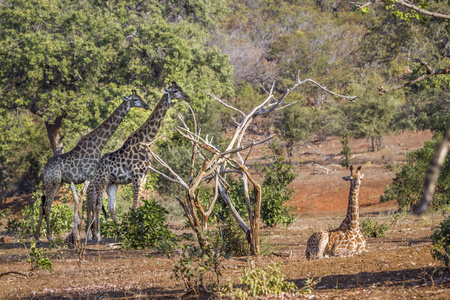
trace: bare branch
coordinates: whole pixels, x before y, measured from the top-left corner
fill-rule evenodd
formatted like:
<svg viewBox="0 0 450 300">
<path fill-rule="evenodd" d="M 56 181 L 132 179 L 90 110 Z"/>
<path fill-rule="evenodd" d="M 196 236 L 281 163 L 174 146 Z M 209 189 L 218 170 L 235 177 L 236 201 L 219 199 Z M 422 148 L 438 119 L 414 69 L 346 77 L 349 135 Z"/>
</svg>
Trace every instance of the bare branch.
<svg viewBox="0 0 450 300">
<path fill-rule="evenodd" d="M 189 190 L 189 187 L 179 175 L 170 168 L 161 158 L 148 148 L 149 153 L 150 153 L 155 160 L 162 166 L 168 170 L 176 179 L 169 179 L 171 178 L 167 176 L 162 174 L 162 173 L 151 167 L 148 168 L 156 172 L 161 175 L 162 175 L 167 179 L 176 182 L 180 184 L 187 190 Z"/>
<path fill-rule="evenodd" d="M 450 20 L 450 15 L 443 14 L 429 11 L 419 7 L 415 5 L 409 1 L 405 0 L 397 0 L 397 4 L 398 4 L 416 11 L 424 15 L 442 19 L 446 19 Z"/>
<path fill-rule="evenodd" d="M 445 69 L 432 69 L 432 67 L 427 63 L 419 59 L 414 59 L 413 62 L 418 63 L 421 65 L 415 72 L 417 72 L 420 68 L 425 67 L 427 71 L 426 73 L 413 80 L 397 86 L 391 88 L 385 89 L 384 89 L 382 85 L 377 88 L 378 92 L 380 95 L 396 90 L 410 86 L 424 80 L 429 78 L 435 75 L 446 75 L 450 74 L 450 66 Z"/>
<path fill-rule="evenodd" d="M 215 100 L 217 101 L 226 107 L 227 107 L 239 113 L 243 116 L 245 116 L 245 113 L 238 109 L 234 107 L 233 106 L 226 103 L 219 98 L 214 95 L 210 94 L 210 93 L 205 91 L 206 95 L 207 94 Z"/>
<path fill-rule="evenodd" d="M 325 87 L 315 81 L 311 79 L 306 79 L 302 81 L 298 80 L 298 85 L 300 85 L 306 82 L 310 82 L 327 92 L 338 97 L 344 98 L 350 101 L 354 101 L 358 96 L 349 96 L 341 95 L 332 91 L 329 90 Z"/>
<path fill-rule="evenodd" d="M 400 6 L 406 7 L 415 11 L 422 14 L 423 15 L 437 18 L 442 19 L 449 19 L 450 21 L 450 15 L 434 12 L 429 11 L 419 7 L 415 5 L 410 1 L 406 0 L 397 0 L 395 4 L 402 5 Z M 364 3 L 365 4 L 358 4 L 354 2 L 352 3 L 356 4 L 356 8 L 358 9 L 362 9 L 376 2 L 387 2 L 384 0 L 372 0 L 372 1 Z"/>
</svg>

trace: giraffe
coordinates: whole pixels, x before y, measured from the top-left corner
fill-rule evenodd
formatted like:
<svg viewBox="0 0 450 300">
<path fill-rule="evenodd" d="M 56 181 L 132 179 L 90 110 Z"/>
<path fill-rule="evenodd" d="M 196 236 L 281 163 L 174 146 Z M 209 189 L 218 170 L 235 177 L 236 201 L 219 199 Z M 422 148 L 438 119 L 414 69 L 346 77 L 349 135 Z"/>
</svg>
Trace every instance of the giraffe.
<svg viewBox="0 0 450 300">
<path fill-rule="evenodd" d="M 89 225 L 91 224 L 91 214 L 93 211 L 94 217 L 94 241 L 100 242 L 100 229 L 99 218 L 103 200 L 103 195 L 106 190 L 108 198 L 108 210 L 112 218 L 117 222 L 115 216 L 115 203 L 118 186 L 121 185 L 132 183 L 133 195 L 133 202 L 132 209 L 135 210 L 139 207 L 139 195 L 146 181 L 150 164 L 150 156 L 148 149 L 159 130 L 167 111 L 171 104 L 173 99 L 178 99 L 190 101 L 189 96 L 173 81 L 171 86 L 163 91 L 164 93 L 162 97 L 145 123 L 130 135 L 126 140 L 121 148 L 114 152 L 106 154 L 100 159 L 93 177 L 91 183 L 92 188 L 88 189 L 87 203 L 88 207 L 87 224 L 87 240 L 92 241 Z"/>
<path fill-rule="evenodd" d="M 359 228 L 359 207 L 358 200 L 359 190 L 364 174 L 360 174 L 361 166 L 358 167 L 355 173 L 353 173 L 353 165 L 350 168 L 351 175 L 349 176 L 343 177 L 343 179 L 350 182 L 349 202 L 348 205 L 347 214 L 344 220 L 337 229 L 330 231 L 321 230 L 315 233 L 308 239 L 306 253 L 307 259 L 321 258 L 326 255 L 333 256 L 339 256 L 358 253 L 365 251 L 366 242 Z"/>
<path fill-rule="evenodd" d="M 80 138 L 76 146 L 69 152 L 50 158 L 42 171 L 42 179 L 44 191 L 40 208 L 40 214 L 35 234 L 35 238 L 38 242 L 43 218 L 45 214 L 47 229 L 47 240 L 52 241 L 50 226 L 50 216 L 52 204 L 56 193 L 63 183 L 69 183 L 79 184 L 86 181 L 94 173 L 95 167 L 101 156 L 101 153 L 105 145 L 123 120 L 125 116 L 132 107 L 139 107 L 148 110 L 149 108 L 148 104 L 133 90 L 131 95 L 126 97 L 122 97 L 123 101 L 111 114 L 108 118 L 103 121 L 96 129 Z"/>
</svg>

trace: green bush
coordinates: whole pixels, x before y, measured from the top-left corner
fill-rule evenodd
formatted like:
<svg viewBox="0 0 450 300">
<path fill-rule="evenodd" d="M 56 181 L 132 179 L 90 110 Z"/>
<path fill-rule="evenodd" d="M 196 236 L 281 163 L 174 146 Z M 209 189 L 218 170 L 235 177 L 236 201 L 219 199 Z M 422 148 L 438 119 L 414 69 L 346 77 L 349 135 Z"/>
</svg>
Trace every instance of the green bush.
<svg viewBox="0 0 450 300">
<path fill-rule="evenodd" d="M 371 237 L 376 238 L 381 237 L 385 237 L 389 226 L 387 223 L 378 224 L 377 222 L 370 218 L 367 218 L 360 223 L 361 232 L 367 237 Z"/>
<path fill-rule="evenodd" d="M 266 165 L 262 166 L 258 165 L 255 167 L 264 175 L 264 180 L 261 185 L 262 187 L 261 212 L 261 220 L 268 226 L 275 226 L 278 224 L 282 224 L 286 226 L 291 225 L 294 221 L 295 217 L 292 213 L 292 208 L 286 207 L 284 204 L 292 198 L 293 192 L 288 186 L 297 176 L 293 166 L 287 162 L 285 157 L 280 152 L 279 142 L 274 141 L 269 146 L 273 154 L 265 156 L 270 162 Z M 243 184 L 239 181 L 235 180 L 231 177 L 226 181 L 230 186 L 228 190 L 230 199 L 238 212 L 243 218 L 247 217 L 247 209 L 245 204 Z M 229 213 L 228 209 L 225 201 L 221 201 L 215 206 L 215 211 L 222 219 L 226 219 Z M 250 200 L 253 206 L 254 200 L 253 190 L 250 190 Z"/>
<path fill-rule="evenodd" d="M 47 269 L 45 270 L 51 271 L 53 268 L 51 260 L 47 257 L 44 249 L 38 249 L 36 246 L 36 241 L 32 240 L 29 255 L 29 259 L 28 257 L 27 262 L 31 263 L 32 269 L 33 270 L 37 269 L 38 268 Z"/>
<path fill-rule="evenodd" d="M 11 232 L 19 232 L 24 235 L 33 234 L 36 228 L 39 217 L 39 208 L 41 204 L 41 192 L 35 192 L 32 198 L 37 199 L 33 204 L 25 206 L 22 212 L 23 219 L 20 219 L 12 217 L 8 218 L 7 230 Z M 50 223 L 52 234 L 57 235 L 62 233 L 71 231 L 73 224 L 73 208 L 66 204 L 56 204 L 52 205 Z M 46 231 L 46 227 L 45 216 L 42 222 L 41 235 L 45 235 Z"/>
<path fill-rule="evenodd" d="M 122 221 L 116 225 L 112 221 L 103 223 L 103 225 L 109 224 L 102 228 L 102 235 L 121 239 L 122 247 L 126 249 L 130 248 L 145 249 L 159 246 L 165 249 L 169 248 L 167 243 L 174 244 L 177 240 L 176 236 L 168 229 L 168 225 L 166 223 L 166 216 L 169 212 L 154 200 L 144 200 L 142 205 L 136 212 L 130 211 L 123 215 Z"/>
<path fill-rule="evenodd" d="M 220 255 L 220 253 L 211 250 L 209 253 L 206 253 L 199 247 L 182 244 L 182 253 L 178 262 L 176 262 L 173 269 L 174 277 L 183 281 L 185 287 L 188 292 L 195 292 L 197 293 L 201 290 L 207 290 L 212 291 L 220 289 L 220 282 L 222 274 L 221 271 L 222 267 L 221 263 L 225 257 Z"/>
<path fill-rule="evenodd" d="M 231 255 L 240 256 L 244 256 L 249 254 L 250 248 L 244 232 L 236 221 L 232 215 L 228 215 L 221 223 L 220 221 L 219 230 L 215 232 L 218 234 L 217 240 L 220 248 L 222 252 Z"/>
<path fill-rule="evenodd" d="M 424 180 L 427 168 L 435 152 L 437 146 L 440 142 L 442 138 L 437 137 L 433 141 L 425 142 L 423 148 L 411 152 L 407 155 L 408 159 L 407 164 L 402 167 L 401 171 L 397 173 L 391 185 L 384 191 L 384 195 L 381 197 L 381 201 L 397 200 L 400 207 L 404 209 L 408 209 L 422 198 Z M 441 170 L 441 173 L 436 186 L 436 191 L 431 204 L 432 208 L 437 209 L 450 204 L 450 158 L 447 158 Z"/>
<path fill-rule="evenodd" d="M 286 158 L 279 151 L 280 147 L 278 141 L 275 141 L 268 145 L 273 154 L 265 156 L 269 161 L 269 163 L 261 168 L 260 168 L 264 175 L 264 180 L 262 184 L 261 218 L 264 223 L 269 226 L 274 226 L 278 224 L 282 224 L 286 226 L 290 225 L 294 222 L 295 216 L 291 213 L 293 208 L 287 208 L 284 204 L 292 198 L 293 190 L 287 186 L 296 178 L 297 174 L 294 169 L 293 165 L 287 163 Z"/>
<path fill-rule="evenodd" d="M 281 294 L 285 292 L 295 292 L 298 288 L 294 283 L 285 281 L 285 276 L 280 272 L 281 265 L 279 261 L 268 266 L 268 270 L 260 267 L 255 268 L 253 264 L 252 264 L 244 269 L 244 276 L 240 277 L 240 283 L 246 285 L 246 290 L 242 289 L 237 289 L 235 292 L 236 297 L 241 298 L 247 298 L 249 294 L 253 297 L 261 296 L 264 295 Z"/>
<path fill-rule="evenodd" d="M 431 253 L 434 259 L 444 262 L 445 266 L 449 268 L 450 256 L 449 258 L 450 248 L 450 217 L 440 223 L 440 229 L 435 231 L 431 236 L 433 247 L 432 245 Z"/>
</svg>

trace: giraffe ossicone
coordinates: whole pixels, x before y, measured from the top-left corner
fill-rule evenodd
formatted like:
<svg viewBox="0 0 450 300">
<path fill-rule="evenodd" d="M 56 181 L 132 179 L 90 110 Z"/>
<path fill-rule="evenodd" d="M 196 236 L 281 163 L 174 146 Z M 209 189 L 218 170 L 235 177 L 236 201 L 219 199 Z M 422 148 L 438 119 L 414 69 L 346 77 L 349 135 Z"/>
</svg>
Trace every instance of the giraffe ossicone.
<svg viewBox="0 0 450 300">
<path fill-rule="evenodd" d="M 76 146 L 69 152 L 50 158 L 42 170 L 42 179 L 44 191 L 40 208 L 40 213 L 35 235 L 35 239 L 39 241 L 42 222 L 44 215 L 46 220 L 47 239 L 51 241 L 50 215 L 52 205 L 55 195 L 63 183 L 68 183 L 79 184 L 89 180 L 93 174 L 96 166 L 101 156 L 102 150 L 123 120 L 125 116 L 133 106 L 149 110 L 148 104 L 133 90 L 131 96 L 122 97 L 123 101 L 111 114 L 108 118 L 103 121 L 96 129 L 80 138 Z"/>
<path fill-rule="evenodd" d="M 163 90 L 163 95 L 146 121 L 126 139 L 122 147 L 116 151 L 106 154 L 100 159 L 88 190 L 87 197 L 87 206 L 88 210 L 87 219 L 87 224 L 90 224 L 92 212 L 94 215 L 94 223 L 93 233 L 95 242 L 100 242 L 100 226 L 99 219 L 103 201 L 103 196 L 106 191 L 108 199 L 108 211 L 115 222 L 117 222 L 115 215 L 115 203 L 118 186 L 132 183 L 133 195 L 133 204 L 132 209 L 136 211 L 140 204 L 139 197 L 147 178 L 150 164 L 151 156 L 146 146 L 151 144 L 154 140 L 161 126 L 168 109 L 171 105 L 174 99 L 190 101 L 189 96 L 173 81 L 172 85 Z M 87 228 L 87 237 L 88 241 L 92 241 L 90 228 Z"/>
<path fill-rule="evenodd" d="M 361 165 L 357 168 L 356 172 L 353 172 L 353 165 L 350 168 L 350 176 L 343 177 L 343 179 L 350 182 L 350 188 L 347 214 L 344 220 L 338 228 L 331 231 L 321 230 L 311 235 L 307 243 L 306 255 L 307 259 L 315 259 L 322 258 L 325 256 L 339 256 L 350 255 L 365 251 L 366 241 L 359 228 L 359 204 L 358 202 L 359 190 L 364 174 L 361 174 Z"/>
</svg>

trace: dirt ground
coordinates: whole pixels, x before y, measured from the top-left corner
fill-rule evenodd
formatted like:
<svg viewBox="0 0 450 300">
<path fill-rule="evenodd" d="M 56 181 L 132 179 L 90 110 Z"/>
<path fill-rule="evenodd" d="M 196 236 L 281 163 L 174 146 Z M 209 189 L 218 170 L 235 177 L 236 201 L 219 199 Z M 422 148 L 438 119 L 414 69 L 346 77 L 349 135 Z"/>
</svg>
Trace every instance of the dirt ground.
<svg viewBox="0 0 450 300">
<path fill-rule="evenodd" d="M 368 152 L 369 144 L 364 140 L 353 141 L 353 164 L 363 166 L 362 171 L 365 175 L 360 191 L 361 221 L 369 217 L 380 223 L 388 223 L 390 227 L 385 237 L 367 239 L 367 252 L 356 256 L 308 261 L 305 257 L 306 241 L 313 232 L 319 229 L 332 229 L 338 226 L 344 217 L 348 198 L 348 183 L 340 179 L 349 172 L 340 166 L 340 142 L 334 139 L 321 143 L 297 148 L 292 162 L 298 170 L 299 175 L 292 185 L 295 192 L 293 199 L 288 205 L 296 207 L 296 223 L 289 227 L 262 228 L 263 243 L 270 245 L 273 254 L 252 259 L 256 265 L 267 266 L 272 262 L 280 261 L 283 274 L 301 289 L 309 278 L 314 281 L 312 294 L 297 295 L 289 294 L 264 297 L 260 299 L 450 299 L 450 273 L 441 263 L 434 260 L 430 253 L 431 244 L 430 235 L 446 216 L 436 213 L 418 217 L 396 213 L 396 203 L 388 202 L 380 203 L 380 196 L 395 174 L 391 167 L 405 162 L 407 152 L 421 147 L 432 135 L 428 132 L 405 133 L 384 138 L 384 147 L 376 153 Z M 183 282 L 173 278 L 173 266 L 180 256 L 177 252 L 170 258 L 153 250 L 133 250 L 113 249 L 108 240 L 99 245 L 88 245 L 85 255 L 81 260 L 75 251 L 64 247 L 47 248 L 47 252 L 52 261 L 54 270 L 50 272 L 43 270 L 30 271 L 30 264 L 26 262 L 29 244 L 19 244 L 17 236 L 8 235 L 1 226 L 0 235 L 4 237 L 0 245 L 0 299 L 196 299 L 197 295 L 185 295 Z M 249 265 L 249 257 L 232 257 L 223 262 L 222 281 L 232 280 L 234 287 L 238 287 L 244 268 Z M 31 199 L 15 197 L 9 199 L 1 208 L 11 207 L 16 212 Z M 256 150 L 251 162 L 263 161 L 264 149 Z M 186 233 L 175 223 L 172 227 L 176 234 Z M 201 299 L 214 298 L 214 295 L 202 294 Z M 48 247 L 45 238 L 40 247 Z M 281 257 L 274 254 L 289 254 L 289 257 Z M 329 171 L 317 172 L 325 168 Z"/>
</svg>

